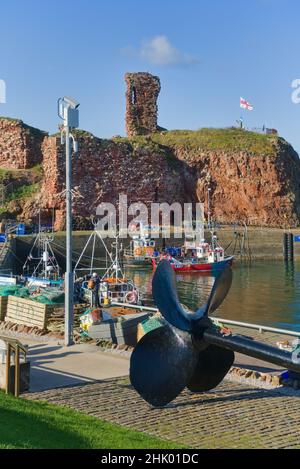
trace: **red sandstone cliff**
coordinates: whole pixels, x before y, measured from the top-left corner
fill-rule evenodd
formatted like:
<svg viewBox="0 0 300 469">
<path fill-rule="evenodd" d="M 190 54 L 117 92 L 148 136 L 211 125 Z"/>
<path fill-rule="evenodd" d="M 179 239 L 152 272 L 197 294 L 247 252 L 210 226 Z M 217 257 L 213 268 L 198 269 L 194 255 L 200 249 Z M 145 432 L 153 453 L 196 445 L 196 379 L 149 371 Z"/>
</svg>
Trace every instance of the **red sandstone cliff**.
<svg viewBox="0 0 300 469">
<path fill-rule="evenodd" d="M 226 148 L 207 148 L 215 145 L 198 145 L 185 140 L 183 135 L 184 144 L 176 139 L 172 143 L 172 132 L 134 139 L 101 140 L 87 133 L 82 134 L 80 138 L 80 153 L 74 157 L 74 186 L 79 188 L 82 198 L 75 199 L 74 216 L 86 218 L 95 215 L 97 205 L 102 201 L 117 204 L 120 193 L 128 194 L 128 202 L 141 201 L 148 205 L 152 202 L 207 202 L 207 188 L 211 187 L 213 217 L 223 222 L 245 222 L 251 225 L 294 226 L 299 224 L 300 216 L 300 160 L 293 148 L 282 139 L 276 137 L 258 136 L 233 130 L 219 132 L 232 132 L 232 136 L 249 139 L 249 146 L 247 150 L 243 149 L 245 142 L 232 145 Z M 64 155 L 57 139 L 50 136 L 44 143 L 44 169 L 45 175 L 43 191 L 46 196 L 46 206 L 57 208 L 57 225 L 63 225 L 63 201 L 55 195 L 64 188 Z"/>
<path fill-rule="evenodd" d="M 179 171 L 169 166 L 168 161 L 159 145 L 144 146 L 138 145 L 133 146 L 127 142 L 119 142 L 99 139 L 86 132 L 78 135 L 80 151 L 73 159 L 73 187 L 79 192 L 74 200 L 74 217 L 78 219 L 88 219 L 95 216 L 97 207 L 102 202 L 110 202 L 117 206 L 120 194 L 127 194 L 129 204 L 140 201 L 148 205 L 152 202 L 166 202 L 171 203 L 176 200 L 186 200 L 184 182 Z M 56 214 L 56 225 L 61 228 L 64 224 L 64 199 L 58 196 L 64 189 L 65 174 L 64 167 L 65 155 L 58 138 L 50 137 L 45 140 L 43 147 L 44 161 L 44 181 L 42 190 L 45 208 L 55 208 Z"/>
<path fill-rule="evenodd" d="M 21 120 L 4 118 L 0 118 L 0 167 L 12 169 L 28 169 L 42 162 L 43 158 L 41 148 L 42 143 L 47 134 L 46 133 L 32 127 L 26 125 Z"/>
<path fill-rule="evenodd" d="M 274 143 L 274 153 L 258 155 L 243 151 L 209 150 L 211 151 L 194 150 L 190 151 L 175 147 L 174 152 L 177 158 L 188 166 L 187 172 L 193 174 L 196 180 L 195 189 L 197 200 L 202 201 L 207 200 L 207 190 L 210 186 L 212 190 L 211 197 L 213 217 L 221 222 L 245 222 L 250 225 L 285 226 L 298 226 L 300 221 L 300 162 L 299 157 L 292 147 L 283 140 L 275 138 Z"/>
<path fill-rule="evenodd" d="M 212 205 L 214 218 L 224 222 L 244 221 L 251 225 L 291 226 L 300 225 L 300 160 L 294 149 L 281 138 L 233 129 L 220 130 L 204 129 L 195 132 L 181 131 L 155 133 L 146 137 L 121 138 L 102 140 L 86 132 L 77 132 L 81 151 L 74 157 L 73 185 L 81 195 L 74 199 L 74 215 L 76 226 L 87 227 L 87 220 L 95 215 L 98 204 L 103 201 L 117 203 L 120 194 L 127 194 L 129 203 L 141 201 L 148 205 L 152 202 L 206 202 L 208 186 L 212 188 Z M 7 168 L 29 168 L 42 160 L 41 190 L 18 206 L 17 212 L 11 211 L 10 216 L 17 215 L 21 219 L 34 219 L 41 207 L 45 215 L 50 217 L 54 208 L 57 228 L 64 228 L 64 198 L 59 195 L 64 189 L 64 152 L 57 137 L 49 137 L 38 131 L 29 131 L 29 137 L 22 136 L 22 124 L 3 123 L 0 135 L 0 166 Z"/>
</svg>

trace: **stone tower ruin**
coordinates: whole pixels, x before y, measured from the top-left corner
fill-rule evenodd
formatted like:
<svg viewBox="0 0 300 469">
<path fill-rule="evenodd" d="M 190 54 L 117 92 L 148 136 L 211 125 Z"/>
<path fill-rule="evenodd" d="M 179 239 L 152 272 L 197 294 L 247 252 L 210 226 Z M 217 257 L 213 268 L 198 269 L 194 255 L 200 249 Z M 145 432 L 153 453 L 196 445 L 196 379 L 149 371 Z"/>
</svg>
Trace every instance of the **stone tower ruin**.
<svg viewBox="0 0 300 469">
<path fill-rule="evenodd" d="M 157 131 L 158 127 L 157 123 L 158 111 L 157 101 L 159 93 L 161 89 L 160 81 L 159 77 L 151 75 L 150 73 L 138 72 L 140 73 L 127 73 L 125 76 L 125 80 L 127 85 L 126 98 L 126 131 L 128 136 L 141 135 L 146 135 Z"/>
</svg>

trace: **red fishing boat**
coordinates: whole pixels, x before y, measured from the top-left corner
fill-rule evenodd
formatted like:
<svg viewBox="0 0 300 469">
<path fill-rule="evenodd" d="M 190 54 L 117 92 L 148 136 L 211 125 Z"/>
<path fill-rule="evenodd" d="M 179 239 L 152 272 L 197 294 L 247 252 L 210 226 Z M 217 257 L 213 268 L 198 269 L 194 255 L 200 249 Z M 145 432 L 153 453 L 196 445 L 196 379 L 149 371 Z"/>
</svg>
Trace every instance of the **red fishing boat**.
<svg viewBox="0 0 300 469">
<path fill-rule="evenodd" d="M 223 248 L 219 245 L 217 237 L 215 233 L 212 233 L 212 239 L 211 244 L 206 242 L 203 238 L 200 242 L 197 242 L 196 237 L 192 238 L 186 238 L 185 244 L 181 250 L 181 255 L 178 257 L 174 257 L 168 253 L 162 254 L 159 260 L 168 259 L 174 271 L 178 273 L 211 272 L 220 271 L 229 265 L 232 265 L 233 261 L 233 256 L 226 256 Z M 153 261 L 153 265 L 156 265 L 156 261 Z"/>
<path fill-rule="evenodd" d="M 198 228 L 197 233 L 193 232 L 186 234 L 184 246 L 180 249 L 176 248 L 167 248 L 165 252 L 158 258 L 152 260 L 152 264 L 156 266 L 159 260 L 166 258 L 168 259 L 174 271 L 178 273 L 211 272 L 221 271 L 229 265 L 231 266 L 234 260 L 233 256 L 226 256 L 225 251 L 218 241 L 216 233 L 212 228 L 210 202 L 210 197 L 211 188 L 208 189 L 208 228 L 211 234 L 211 243 L 206 242 L 205 237 L 204 222 Z M 192 215 L 190 212 L 190 220 L 192 224 Z"/>
</svg>

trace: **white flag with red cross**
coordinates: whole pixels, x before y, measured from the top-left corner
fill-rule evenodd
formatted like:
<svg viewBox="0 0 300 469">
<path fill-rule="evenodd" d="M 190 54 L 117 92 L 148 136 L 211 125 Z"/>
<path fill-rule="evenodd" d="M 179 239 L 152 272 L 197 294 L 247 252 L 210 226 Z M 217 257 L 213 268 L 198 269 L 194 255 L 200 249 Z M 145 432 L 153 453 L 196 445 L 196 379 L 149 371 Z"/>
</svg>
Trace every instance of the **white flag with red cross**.
<svg viewBox="0 0 300 469">
<path fill-rule="evenodd" d="M 252 111 L 254 108 L 254 106 L 248 102 L 248 101 L 241 97 L 240 100 L 240 106 L 242 109 L 246 109 L 250 111 Z"/>
</svg>

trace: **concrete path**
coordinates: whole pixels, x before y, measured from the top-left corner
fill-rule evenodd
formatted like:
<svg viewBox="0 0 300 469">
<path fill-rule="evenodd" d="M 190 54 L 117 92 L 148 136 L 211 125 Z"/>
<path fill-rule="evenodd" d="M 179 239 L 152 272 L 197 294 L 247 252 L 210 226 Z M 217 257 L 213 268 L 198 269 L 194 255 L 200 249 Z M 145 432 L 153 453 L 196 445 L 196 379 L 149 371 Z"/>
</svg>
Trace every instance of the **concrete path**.
<svg viewBox="0 0 300 469">
<path fill-rule="evenodd" d="M 29 343 L 29 359 L 31 363 L 31 382 L 30 391 L 34 392 L 52 389 L 60 387 L 89 383 L 117 377 L 127 375 L 129 370 L 129 362 L 127 358 L 106 353 L 101 352 L 95 345 L 82 344 L 73 346 L 66 348 L 52 343 Z"/>
<path fill-rule="evenodd" d="M 26 339 L 21 342 L 29 344 L 29 352 L 28 357 L 31 363 L 30 392 L 39 392 L 56 388 L 95 382 L 129 375 L 129 363 L 128 356 L 123 356 L 119 353 L 103 352 L 94 345 L 84 344 L 79 344 L 66 348 L 52 342 L 48 343 L 37 343 Z M 282 372 L 281 368 L 253 359 L 237 354 L 235 365 L 241 367 L 275 375 Z"/>
</svg>

